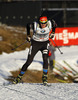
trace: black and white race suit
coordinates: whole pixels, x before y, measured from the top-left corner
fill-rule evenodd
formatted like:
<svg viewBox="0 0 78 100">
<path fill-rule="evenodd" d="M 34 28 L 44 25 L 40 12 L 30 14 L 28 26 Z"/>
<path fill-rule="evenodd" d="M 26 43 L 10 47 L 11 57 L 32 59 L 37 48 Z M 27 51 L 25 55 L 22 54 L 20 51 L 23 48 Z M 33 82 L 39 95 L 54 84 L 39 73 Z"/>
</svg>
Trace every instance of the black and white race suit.
<svg viewBox="0 0 78 100">
<path fill-rule="evenodd" d="M 49 34 L 50 30 L 51 32 L 52 26 L 50 21 L 48 21 L 46 27 L 45 28 L 41 28 L 39 24 L 36 22 L 34 22 L 34 26 L 32 40 L 28 55 L 27 61 L 26 62 L 23 66 L 21 70 L 24 71 L 26 71 L 28 67 L 32 62 L 34 57 L 38 51 L 41 51 L 42 52 L 43 64 L 43 69 L 48 69 L 48 46 Z"/>
<path fill-rule="evenodd" d="M 36 22 L 34 22 L 34 30 L 32 39 L 36 41 L 43 42 L 48 41 L 49 37 L 49 32 L 51 31 L 52 27 L 52 25 L 50 21 L 48 21 L 46 27 L 45 28 L 41 28 L 39 24 Z"/>
</svg>

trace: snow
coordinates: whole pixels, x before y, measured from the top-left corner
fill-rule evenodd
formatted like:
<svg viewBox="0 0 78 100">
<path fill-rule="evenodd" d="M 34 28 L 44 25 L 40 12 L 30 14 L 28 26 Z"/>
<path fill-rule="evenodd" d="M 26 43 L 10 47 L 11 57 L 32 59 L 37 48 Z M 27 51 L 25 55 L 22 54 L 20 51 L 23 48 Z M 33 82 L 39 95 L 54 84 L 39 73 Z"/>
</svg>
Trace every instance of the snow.
<svg viewBox="0 0 78 100">
<path fill-rule="evenodd" d="M 5 78 L 6 78 L 10 75 L 11 75 L 10 71 L 17 70 L 22 67 L 22 66 L 25 62 L 26 61 L 29 49 L 28 49 L 21 51 L 8 54 L 3 52 L 1 56 L 0 54 L 0 100 L 41 100 L 39 99 L 44 100 L 78 100 L 78 84 L 74 83 L 48 83 L 52 85 L 50 87 L 34 84 L 36 83 L 32 84 L 26 83 L 13 85 L 5 86 L 3 86 L 3 83 L 8 81 L 5 80 Z M 78 46 L 71 46 L 67 47 L 61 47 L 60 50 L 64 53 L 62 54 L 61 55 L 57 48 L 55 53 L 56 57 L 56 61 L 60 62 L 62 64 L 67 67 L 63 62 L 63 60 L 67 61 L 78 73 L 78 67 L 75 66 L 75 64 L 78 65 Z M 42 70 L 42 60 L 43 62 L 41 52 L 38 52 L 34 59 L 32 63 L 29 67 L 29 69 L 34 70 Z"/>
</svg>

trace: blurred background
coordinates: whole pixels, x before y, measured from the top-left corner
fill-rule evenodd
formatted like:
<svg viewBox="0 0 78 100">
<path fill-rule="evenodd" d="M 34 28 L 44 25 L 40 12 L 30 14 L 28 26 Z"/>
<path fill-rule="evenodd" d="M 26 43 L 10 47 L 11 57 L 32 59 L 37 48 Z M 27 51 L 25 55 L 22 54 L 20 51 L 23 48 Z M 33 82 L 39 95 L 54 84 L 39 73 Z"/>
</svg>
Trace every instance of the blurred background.
<svg viewBox="0 0 78 100">
<path fill-rule="evenodd" d="M 36 20 L 37 20 L 39 16 L 43 14 L 46 15 L 47 15 L 47 17 L 51 19 L 52 18 L 56 21 L 59 27 L 65 27 L 78 26 L 78 1 L 76 0 L 77 1 L 73 0 L 0 0 L 0 22 L 3 23 L 10 25 L 18 25 L 25 26 L 27 22 L 28 23 L 32 22 Z"/>
<path fill-rule="evenodd" d="M 6 53 L 13 52 L 11 49 L 19 45 L 23 42 L 25 41 L 26 37 L 26 24 L 28 23 L 32 23 L 33 21 L 37 21 L 40 15 L 45 15 L 49 18 L 47 19 L 54 19 L 56 21 L 57 25 L 59 28 L 63 27 L 77 27 L 78 25 L 78 1 L 72 0 L 49 0 L 51 1 L 45 0 L 0 0 L 0 55 L 3 52 L 8 52 Z M 70 45 L 70 44 L 74 42 L 72 41 L 74 40 L 70 41 L 71 43 L 65 44 L 61 42 L 60 37 L 58 34 L 56 34 L 55 40 L 58 46 Z M 26 48 L 24 47 L 29 47 L 28 43 L 27 45 L 26 43 L 25 45 L 18 48 L 15 50 L 21 50 Z M 73 30 L 74 33 L 68 38 L 73 38 L 74 35 L 77 31 L 78 28 L 74 29 Z M 69 37 L 67 36 L 67 35 L 62 36 L 63 41 Z M 57 28 L 56 33 L 61 33 L 63 34 L 63 30 L 59 31 Z M 76 45 L 78 44 L 77 39 L 74 43 Z M 68 30 L 66 30 L 66 34 L 67 33 L 70 31 Z M 76 35 L 74 38 L 78 37 L 76 33 Z M 65 39 L 63 37 L 66 36 Z M 4 47 L 8 46 L 7 47 L 7 48 Z M 69 29 L 71 30 L 73 29 Z M 74 31 L 75 29 L 76 31 Z M 67 39 L 66 41 L 68 41 Z"/>
</svg>

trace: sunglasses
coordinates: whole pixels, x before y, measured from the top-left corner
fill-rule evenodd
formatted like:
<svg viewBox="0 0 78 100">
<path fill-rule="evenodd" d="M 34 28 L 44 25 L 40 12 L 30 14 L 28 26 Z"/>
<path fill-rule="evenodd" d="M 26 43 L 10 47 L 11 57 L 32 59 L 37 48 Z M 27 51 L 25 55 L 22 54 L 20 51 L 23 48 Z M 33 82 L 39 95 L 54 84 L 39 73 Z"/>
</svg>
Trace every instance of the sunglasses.
<svg viewBox="0 0 78 100">
<path fill-rule="evenodd" d="M 46 24 L 48 22 L 42 23 L 40 21 L 40 24 Z"/>
</svg>

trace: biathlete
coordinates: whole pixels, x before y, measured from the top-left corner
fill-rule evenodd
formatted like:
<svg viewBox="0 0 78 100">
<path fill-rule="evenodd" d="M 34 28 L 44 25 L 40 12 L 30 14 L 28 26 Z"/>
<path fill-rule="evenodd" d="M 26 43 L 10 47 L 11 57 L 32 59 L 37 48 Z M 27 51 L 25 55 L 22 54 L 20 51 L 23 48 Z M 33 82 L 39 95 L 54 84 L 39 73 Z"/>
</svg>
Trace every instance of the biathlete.
<svg viewBox="0 0 78 100">
<path fill-rule="evenodd" d="M 54 37 L 55 30 L 56 26 L 56 24 L 54 20 L 48 20 L 46 16 L 42 16 L 40 17 L 38 22 L 35 22 L 31 25 L 33 30 L 33 34 L 31 38 L 30 33 L 30 24 L 27 24 L 27 36 L 26 40 L 29 42 L 31 42 L 31 45 L 29 51 L 27 60 L 25 64 L 23 65 L 19 74 L 13 81 L 13 84 L 16 84 L 20 82 L 29 65 L 32 63 L 34 57 L 38 51 L 41 51 L 43 60 L 43 72 L 42 79 L 43 85 L 47 85 L 47 80 L 48 66 L 48 49 L 49 37 L 50 39 Z"/>
</svg>

